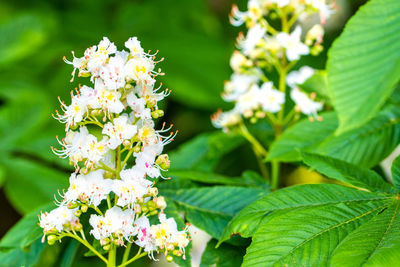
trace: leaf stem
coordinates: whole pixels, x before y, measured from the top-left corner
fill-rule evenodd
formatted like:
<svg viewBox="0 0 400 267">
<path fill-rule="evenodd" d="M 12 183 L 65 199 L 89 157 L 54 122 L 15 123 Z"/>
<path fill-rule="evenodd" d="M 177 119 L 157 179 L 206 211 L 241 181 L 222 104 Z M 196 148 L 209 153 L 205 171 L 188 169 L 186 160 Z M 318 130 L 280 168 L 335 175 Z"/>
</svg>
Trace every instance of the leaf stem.
<svg viewBox="0 0 400 267">
<path fill-rule="evenodd" d="M 130 252 L 132 245 L 132 243 L 128 243 L 128 244 L 124 252 L 122 260 L 122 263 L 124 263 L 128 260 Z"/>
<path fill-rule="evenodd" d="M 123 263 L 119 265 L 118 266 L 118 267 L 122 267 L 127 265 L 144 256 L 147 255 L 147 252 L 145 252 L 141 253 L 142 249 L 140 246 L 138 253 L 132 258 L 124 263 Z"/>
<path fill-rule="evenodd" d="M 116 249 L 115 245 L 111 245 L 111 247 L 108 254 L 108 260 L 107 267 L 115 267 L 116 265 Z"/>
</svg>

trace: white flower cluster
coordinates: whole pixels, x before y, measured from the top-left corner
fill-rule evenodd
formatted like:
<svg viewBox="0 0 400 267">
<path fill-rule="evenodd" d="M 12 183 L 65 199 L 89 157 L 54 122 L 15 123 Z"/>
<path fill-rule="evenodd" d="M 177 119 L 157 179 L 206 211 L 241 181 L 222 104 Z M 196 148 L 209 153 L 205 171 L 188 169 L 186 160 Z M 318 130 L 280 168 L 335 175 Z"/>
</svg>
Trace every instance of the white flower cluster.
<svg viewBox="0 0 400 267">
<path fill-rule="evenodd" d="M 90 209 L 97 213 L 90 216 L 89 223 L 92 228 L 89 232 L 98 240 L 105 250 L 110 244 L 124 246 L 125 242 L 136 243 L 152 256 L 154 252 L 163 251 L 166 255 L 174 250 L 174 255 L 182 256 L 189 241 L 187 230 L 178 231 L 175 220 L 171 218 L 167 219 L 162 211 L 167 207 L 164 198 L 158 195 L 158 190 L 149 179 L 163 177 L 160 171 L 167 171 L 170 165 L 168 154 L 162 154 L 164 146 L 173 140 L 174 134 L 162 135 L 171 129 L 163 127 L 157 131 L 153 120 L 163 116 L 163 111 L 159 109 L 157 103 L 169 94 L 168 90 L 159 93 L 160 87 L 155 88 L 155 76 L 164 74 L 160 70 L 154 71 L 156 63 L 155 56 L 145 52 L 137 38 L 133 37 L 124 44 L 129 51 L 118 51 L 115 45 L 105 37 L 98 45 L 87 48 L 82 58 L 73 57 L 72 62 L 65 60 L 74 67 L 73 76 L 78 69 L 78 76 L 89 77 L 94 87 L 82 86 L 76 90 L 76 94 L 71 93 L 71 104 L 67 105 L 60 100 L 63 114 L 57 112 L 54 117 L 66 125 L 66 137 L 59 141 L 61 149 L 52 148 L 55 154 L 64 158 L 69 158 L 70 162 L 77 169 L 69 178 L 70 185 L 67 191 L 61 194 L 62 199 L 59 203 L 59 207 L 48 213 L 41 213 L 40 224 L 49 242 L 53 243 L 67 233 L 86 230 L 79 221 L 79 217 Z M 150 225 L 148 217 L 159 214 L 160 224 Z M 133 166 L 128 168 L 130 162 Z M 106 213 L 101 212 L 106 208 Z"/>
<path fill-rule="evenodd" d="M 311 54 L 316 55 L 322 51 L 322 43 L 324 32 L 323 27 L 319 24 L 313 26 L 302 39 L 302 29 L 299 25 L 291 27 L 296 20 L 301 20 L 312 14 L 319 13 L 323 23 L 333 11 L 332 6 L 323 0 L 250 0 L 248 3 L 248 11 L 242 12 L 234 5 L 232 10 L 231 23 L 237 27 L 245 23 L 248 30 L 246 36 L 240 34 L 238 38 L 238 49 L 232 55 L 230 64 L 234 72 L 231 77 L 230 81 L 226 82 L 222 97 L 226 101 L 235 103 L 235 107 L 227 112 L 217 112 L 212 118 L 214 126 L 225 131 L 240 122 L 242 117 L 247 118 L 264 118 L 267 113 L 276 113 L 280 111 L 285 103 L 285 90 L 277 90 L 272 82 L 268 77 L 267 73 L 273 66 L 279 72 L 283 69 L 279 62 L 286 62 L 284 67 L 286 72 L 303 56 Z M 312 76 L 315 71 L 307 67 L 298 71 L 294 71 L 287 76 L 288 84 L 291 89 L 290 97 L 296 106 L 296 110 L 310 116 L 315 116 L 317 112 L 322 109 L 322 104 L 314 101 L 315 93 L 310 96 L 300 90 L 298 86 Z M 265 17 L 272 14 L 279 17 L 286 16 L 282 23 L 282 31 L 277 30 L 269 24 Z"/>
</svg>

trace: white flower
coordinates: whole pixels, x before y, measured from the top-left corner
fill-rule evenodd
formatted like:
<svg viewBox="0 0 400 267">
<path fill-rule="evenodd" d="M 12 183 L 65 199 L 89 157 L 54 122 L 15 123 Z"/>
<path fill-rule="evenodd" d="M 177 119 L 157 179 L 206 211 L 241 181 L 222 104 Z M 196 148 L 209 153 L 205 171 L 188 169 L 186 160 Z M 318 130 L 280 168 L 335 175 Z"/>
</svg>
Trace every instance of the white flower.
<svg viewBox="0 0 400 267">
<path fill-rule="evenodd" d="M 101 79 L 96 79 L 95 84 L 95 88 L 92 92 L 88 91 L 93 94 L 89 101 L 89 105 L 90 105 L 95 109 L 101 109 L 110 113 L 120 114 L 125 108 L 120 99 L 121 97 L 121 93 L 117 91 L 113 90 L 108 90 Z"/>
<path fill-rule="evenodd" d="M 144 251 L 149 253 L 149 255 L 152 255 L 153 251 L 157 250 L 157 248 L 155 244 L 154 245 L 154 240 L 150 230 L 150 224 L 148 219 L 146 216 L 142 216 L 135 221 L 135 227 L 137 228 L 138 232 L 137 239 L 135 242 L 137 245 L 144 248 Z"/>
<path fill-rule="evenodd" d="M 83 120 L 84 116 L 88 111 L 88 100 L 86 97 L 77 95 L 76 96 L 72 96 L 71 105 L 68 106 L 63 103 L 65 102 L 61 102 L 61 108 L 64 113 L 65 114 L 61 115 L 57 112 L 57 115 L 54 117 L 62 123 L 66 123 L 66 129 L 68 130 L 70 126 L 75 126 L 75 125 Z"/>
<path fill-rule="evenodd" d="M 87 158 L 87 164 L 86 162 L 87 167 L 89 167 L 97 163 L 103 159 L 105 155 L 109 150 L 107 146 L 108 142 L 108 137 L 104 137 L 99 143 L 96 137 L 92 135 L 88 135 L 84 145 L 83 148 L 83 153 L 82 153 L 85 158 Z"/>
<path fill-rule="evenodd" d="M 277 40 L 280 44 L 280 45 L 286 49 L 286 54 L 287 58 L 291 61 L 297 60 L 299 59 L 301 55 L 308 55 L 310 51 L 308 46 L 302 43 L 300 39 L 301 35 L 301 31 L 302 31 L 300 26 L 297 26 L 294 31 L 290 34 L 289 34 L 282 32 L 280 33 L 276 36 Z"/>
<path fill-rule="evenodd" d="M 83 160 L 85 156 L 84 147 L 86 143 L 89 133 L 86 127 L 80 127 L 79 132 L 68 131 L 64 140 L 57 140 L 63 147 L 61 150 L 53 149 L 54 153 L 62 158 L 69 157 L 70 160 L 75 166 L 78 162 Z"/>
<path fill-rule="evenodd" d="M 141 57 L 137 58 L 133 58 L 129 60 L 126 64 L 126 77 L 133 80 L 137 82 L 142 82 L 144 81 L 151 80 L 151 75 L 150 75 L 154 68 L 154 62 L 150 59 L 146 57 Z"/>
<path fill-rule="evenodd" d="M 127 102 L 128 104 L 132 109 L 136 118 L 139 118 L 147 120 L 147 119 L 151 119 L 151 110 L 148 108 L 146 108 L 146 103 L 145 99 L 141 98 L 139 98 L 133 93 L 135 92 L 132 92 L 127 95 Z"/>
<path fill-rule="evenodd" d="M 257 109 L 260 105 L 260 89 L 257 84 L 253 84 L 251 88 L 245 93 L 238 98 L 237 103 L 235 108 L 242 114 L 246 117 L 251 117 L 253 114 L 253 110 Z"/>
<path fill-rule="evenodd" d="M 109 122 L 105 124 L 102 133 L 108 135 L 110 138 L 107 143 L 108 145 L 111 149 L 115 149 L 125 140 L 130 139 L 136 134 L 137 130 L 137 126 L 132 124 L 128 122 L 129 118 L 126 114 L 124 114 L 113 120 L 113 123 Z"/>
<path fill-rule="evenodd" d="M 228 131 L 230 126 L 231 127 L 236 125 L 241 122 L 241 117 L 237 110 L 233 109 L 234 110 L 224 112 L 220 111 L 215 113 L 212 117 L 212 122 L 215 128 L 222 128 L 224 132 Z"/>
<path fill-rule="evenodd" d="M 316 102 L 310 99 L 306 94 L 302 92 L 297 88 L 293 88 L 291 92 L 291 97 L 295 103 L 298 109 L 303 113 L 307 115 L 316 115 L 318 111 L 322 109 L 323 105 L 322 103 Z"/>
<path fill-rule="evenodd" d="M 267 2 L 273 3 L 278 5 L 279 8 L 281 8 L 285 6 L 289 5 L 291 0 L 267 0 Z"/>
<path fill-rule="evenodd" d="M 334 13 L 334 11 L 331 7 L 331 5 L 326 4 L 326 0 L 305 0 L 305 4 L 309 5 L 317 11 L 319 12 L 321 19 L 322 23 L 324 24 L 329 17 Z"/>
<path fill-rule="evenodd" d="M 281 110 L 281 106 L 285 101 L 285 94 L 275 89 L 273 89 L 273 85 L 272 82 L 267 82 L 262 85 L 259 95 L 259 100 L 263 110 L 268 112 L 275 113 Z"/>
<path fill-rule="evenodd" d="M 289 73 L 286 79 L 287 83 L 289 86 L 289 87 L 293 88 L 304 83 L 306 81 L 312 76 L 314 75 L 315 71 L 313 68 L 307 66 L 303 66 L 297 71 L 293 71 Z"/>
<path fill-rule="evenodd" d="M 240 46 L 243 50 L 244 55 L 249 55 L 256 46 L 260 40 L 264 37 L 266 33 L 266 29 L 257 23 L 254 27 L 250 28 L 247 34 L 245 39 L 240 42 Z"/>
<path fill-rule="evenodd" d="M 241 72 L 243 67 L 251 67 L 253 63 L 249 60 L 240 52 L 236 50 L 233 54 L 230 60 L 230 65 L 232 69 L 236 72 Z"/>
<path fill-rule="evenodd" d="M 63 205 L 62 205 L 48 213 L 46 212 L 41 214 L 40 219 L 40 227 L 44 229 L 43 230 L 45 233 L 55 229 L 59 232 L 63 231 L 65 225 L 69 223 L 76 223 L 74 222 L 79 220 L 78 219 L 73 213 L 77 210 L 75 209 L 70 209 L 67 207 Z"/>
<path fill-rule="evenodd" d="M 259 81 L 259 77 L 256 75 L 252 75 L 238 74 L 234 73 L 231 77 L 231 81 L 230 81 L 225 84 L 225 90 L 222 96 L 224 100 L 229 101 L 237 100 L 237 98 L 248 90 L 252 85 L 257 83 Z"/>
<path fill-rule="evenodd" d="M 91 215 L 89 222 L 93 228 L 90 232 L 94 237 L 98 240 L 104 239 L 113 235 L 122 241 L 121 244 L 123 244 L 122 238 L 124 238 L 129 241 L 129 238 L 137 234 L 137 229 L 133 226 L 135 215 L 132 210 L 128 210 L 122 211 L 120 207 L 114 206 L 106 212 L 104 216 L 95 215 Z"/>
<path fill-rule="evenodd" d="M 125 47 L 129 49 L 130 50 L 130 54 L 134 57 L 141 57 L 144 53 L 144 51 L 142 47 L 141 46 L 140 41 L 138 41 L 137 37 L 130 37 L 125 43 Z"/>
<path fill-rule="evenodd" d="M 102 79 L 106 88 L 110 90 L 116 90 L 125 86 L 125 64 L 129 54 L 125 50 L 121 52 L 116 52 L 115 57 L 110 57 L 108 62 L 105 66 L 101 68 L 100 72 L 100 76 Z"/>
<path fill-rule="evenodd" d="M 135 166 L 134 168 L 126 170 L 120 171 L 121 180 L 115 180 L 113 186 L 113 192 L 118 196 L 118 200 L 117 205 L 124 207 L 126 206 L 131 207 L 137 202 L 137 199 L 148 193 L 150 187 L 153 183 L 144 178 L 145 173 Z"/>
<path fill-rule="evenodd" d="M 82 175 L 74 173 L 72 173 L 69 179 L 70 186 L 64 196 L 64 200 L 66 203 L 73 202 L 74 202 L 79 199 L 82 200 L 87 201 L 89 197 L 88 194 L 89 189 L 88 188 L 88 183 L 86 178 Z"/>
<path fill-rule="evenodd" d="M 87 183 L 87 190 L 88 190 L 86 194 L 88 195 L 90 204 L 96 207 L 101 203 L 101 201 L 106 199 L 108 194 L 111 192 L 112 188 L 113 180 L 104 178 L 104 170 L 95 170 L 97 171 L 92 171 L 90 172 L 86 175 L 84 175 L 84 179 L 86 179 Z"/>
<path fill-rule="evenodd" d="M 181 248 L 181 249 L 187 246 L 189 241 L 187 235 L 185 231 L 177 231 L 177 225 L 174 218 L 166 218 L 165 214 L 161 213 L 159 216 L 160 224 L 151 226 L 151 233 L 154 239 L 154 244 L 162 249 L 166 248 L 170 249 L 171 244 L 173 247 L 177 246 Z"/>
</svg>

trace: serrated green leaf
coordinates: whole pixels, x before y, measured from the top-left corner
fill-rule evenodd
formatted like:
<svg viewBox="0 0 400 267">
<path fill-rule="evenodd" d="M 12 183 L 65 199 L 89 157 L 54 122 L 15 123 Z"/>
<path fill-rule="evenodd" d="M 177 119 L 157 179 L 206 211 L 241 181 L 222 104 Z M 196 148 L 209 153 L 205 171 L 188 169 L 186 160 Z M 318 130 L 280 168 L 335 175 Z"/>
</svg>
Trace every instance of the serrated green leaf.
<svg viewBox="0 0 400 267">
<path fill-rule="evenodd" d="M 270 160 L 276 160 L 286 162 L 301 161 L 301 156 L 300 151 L 306 151 L 311 150 L 313 146 L 317 145 L 333 133 L 337 127 L 337 121 L 336 114 L 332 112 L 320 114 L 323 119 L 321 122 L 317 121 L 312 122 L 308 119 L 304 119 L 294 125 L 286 130 L 284 132 L 271 146 L 267 159 Z"/>
<path fill-rule="evenodd" d="M 399 206 L 400 202 L 397 201 L 382 213 L 360 227 L 345 238 L 334 251 L 330 262 L 330 266 L 338 266 L 342 267 L 351 266 L 375 266 L 386 267 L 396 266 L 400 261 L 400 255 L 398 252 L 400 248 L 400 229 Z"/>
<path fill-rule="evenodd" d="M 329 178 L 341 181 L 359 187 L 364 188 L 373 192 L 377 191 L 386 192 L 393 192 L 393 187 L 388 183 L 384 181 L 382 177 L 375 172 L 371 170 L 367 169 L 348 163 L 344 161 L 325 156 L 315 154 L 307 153 L 302 153 L 303 160 L 305 164 Z"/>
<path fill-rule="evenodd" d="M 251 237 L 258 230 L 259 226 L 270 220 L 271 215 L 280 214 L 287 212 L 294 209 L 300 209 L 310 207 L 316 208 L 320 206 L 323 207 L 349 202 L 350 203 L 354 202 L 383 201 L 393 198 L 392 196 L 382 195 L 333 184 L 308 184 L 289 187 L 271 193 L 249 205 L 235 216 L 233 220 L 229 222 L 220 239 L 220 243 L 229 239 L 232 234 L 239 234 L 243 237 Z"/>
<path fill-rule="evenodd" d="M 338 115 L 340 123 L 337 133 L 342 133 L 360 126 L 372 118 L 381 107 L 392 92 L 395 84 L 400 79 L 400 34 L 398 30 L 400 26 L 400 2 L 396 0 L 371 0 L 364 6 L 350 19 L 341 35 L 334 43 L 329 52 L 329 58 L 327 63 L 329 86 L 329 90 L 333 98 L 333 103 Z"/>
<path fill-rule="evenodd" d="M 240 247 L 236 247 L 228 244 L 224 244 L 216 249 L 217 240 L 211 239 L 208 243 L 202 255 L 201 260 L 200 267 L 212 267 L 210 266 L 219 267 L 237 267 L 241 266 L 244 254 L 244 249 L 246 248 Z"/>
<path fill-rule="evenodd" d="M 234 215 L 247 205 L 269 192 L 263 189 L 226 186 L 216 186 L 214 187 L 208 187 L 174 190 L 160 190 L 160 194 L 176 202 L 180 207 L 184 208 L 187 220 L 194 225 L 210 234 L 212 236 L 216 238 L 220 237 L 224 228 Z"/>
<path fill-rule="evenodd" d="M 243 267 L 252 266 L 283 266 L 287 265 L 314 266 L 327 266 L 331 253 L 346 236 L 390 204 L 392 200 L 381 200 L 346 202 L 316 207 L 312 205 L 308 207 L 294 209 L 286 213 L 282 216 L 277 216 L 272 214 L 270 219 L 261 226 L 254 235 L 252 239 L 252 243 L 248 249 L 243 262 Z"/>
<path fill-rule="evenodd" d="M 344 133 L 339 135 L 334 135 L 326 139 L 317 147 L 312 151 L 324 155 L 336 158 L 364 167 L 369 168 L 375 166 L 391 153 L 396 148 L 400 141 L 400 126 L 398 123 L 400 119 L 400 112 L 398 108 L 393 106 L 391 106 L 386 109 L 378 113 L 378 115 L 361 127 Z"/>
</svg>

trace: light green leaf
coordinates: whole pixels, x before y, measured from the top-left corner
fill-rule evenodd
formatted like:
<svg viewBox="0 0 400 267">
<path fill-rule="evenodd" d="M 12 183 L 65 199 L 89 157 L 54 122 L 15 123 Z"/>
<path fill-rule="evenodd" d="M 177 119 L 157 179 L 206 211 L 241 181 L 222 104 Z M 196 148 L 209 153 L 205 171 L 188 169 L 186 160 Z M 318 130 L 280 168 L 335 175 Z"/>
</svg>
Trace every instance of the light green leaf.
<svg viewBox="0 0 400 267">
<path fill-rule="evenodd" d="M 256 232 L 260 225 L 264 224 L 270 220 L 274 216 L 296 209 L 303 209 L 308 207 L 313 208 L 330 206 L 342 203 L 353 203 L 373 201 L 386 201 L 391 200 L 392 196 L 380 195 L 339 185 L 331 184 L 308 184 L 289 187 L 271 193 L 249 205 L 236 215 L 233 220 L 229 222 L 220 239 L 220 243 L 229 239 L 231 235 L 238 234 L 244 237 L 250 237 Z"/>
<path fill-rule="evenodd" d="M 400 248 L 400 223 L 399 206 L 400 202 L 397 201 L 383 212 L 348 235 L 334 251 L 331 260 L 331 266 L 345 267 L 358 266 L 372 266 L 389 267 L 396 266 L 400 261 L 400 254 L 398 253 Z"/>
<path fill-rule="evenodd" d="M 222 156 L 228 153 L 239 146 L 245 141 L 241 136 L 233 134 L 227 134 L 219 131 L 210 133 L 202 134 L 182 145 L 176 150 L 169 154 L 171 163 L 171 170 L 186 170 L 186 169 L 203 171 L 208 172 L 213 170 L 218 163 Z"/>
<path fill-rule="evenodd" d="M 319 206 L 312 205 L 308 207 L 294 209 L 281 216 L 277 216 L 272 214 L 270 219 L 259 228 L 252 238 L 252 243 L 247 250 L 243 263 L 243 267 L 252 266 L 294 266 L 298 265 L 303 266 L 327 266 L 331 255 L 333 251 L 348 234 L 353 231 L 363 223 L 367 221 L 390 204 L 392 200 L 377 199 L 375 200 L 342 202 L 342 203 Z"/>
<path fill-rule="evenodd" d="M 375 166 L 391 153 L 400 142 L 400 126 L 398 123 L 400 120 L 400 110 L 394 106 L 390 106 L 390 107 L 378 113 L 378 115 L 361 127 L 344 133 L 339 135 L 333 135 L 322 142 L 317 148 L 313 149 L 314 152 L 336 158 L 364 167 L 369 168 Z"/>
<path fill-rule="evenodd" d="M 373 117 L 393 91 L 395 83 L 399 81 L 400 75 L 400 26 L 400 2 L 396 0 L 371 0 L 357 12 L 355 16 L 350 19 L 341 35 L 334 43 L 329 52 L 329 57 L 327 65 L 328 72 L 329 90 L 333 98 L 333 104 L 338 114 L 339 122 L 338 134 L 360 126 Z"/>
<path fill-rule="evenodd" d="M 215 186 L 213 187 L 208 187 L 174 190 L 160 190 L 160 194 L 174 201 L 186 211 L 186 216 L 188 221 L 216 238 L 220 237 L 224 228 L 234 215 L 247 205 L 268 193 L 268 191 L 256 188 L 250 188 L 227 186 Z"/>
<path fill-rule="evenodd" d="M 271 146 L 267 159 L 270 160 L 276 160 L 285 162 L 300 161 L 301 157 L 300 151 L 306 151 L 311 150 L 311 148 L 321 142 L 335 131 L 337 127 L 337 121 L 336 114 L 332 112 L 320 114 L 323 119 L 321 122 L 317 121 L 312 122 L 308 119 L 304 119 L 286 130 Z"/>
<path fill-rule="evenodd" d="M 208 243 L 202 255 L 201 260 L 200 267 L 212 267 L 210 266 L 217 267 L 237 267 L 241 266 L 242 261 L 245 248 L 241 247 L 236 247 L 228 244 L 224 244 L 217 248 L 215 248 L 218 240 L 212 239 Z"/>
<path fill-rule="evenodd" d="M 6 166 L 7 172 L 7 180 L 5 186 L 5 191 L 8 198 L 16 209 L 22 213 L 27 213 L 39 207 L 44 204 L 54 200 L 54 195 L 57 194 L 57 190 L 67 189 L 69 174 L 61 172 L 46 166 L 37 164 L 36 162 L 20 158 L 10 158 L 8 159 L 2 159 L 0 162 Z"/>
<path fill-rule="evenodd" d="M 35 14 L 21 14 L 16 17 L 13 17 L 8 21 L 0 25 L 0 36 L 3 36 L 0 40 L 0 65 L 4 65 L 25 57 L 36 51 L 39 47 L 43 45 L 48 37 L 48 25 L 42 16 Z"/>
<path fill-rule="evenodd" d="M 400 191 L 400 156 L 393 161 L 391 168 L 391 171 L 393 183 L 395 186 L 397 191 Z"/>
<path fill-rule="evenodd" d="M 303 160 L 305 164 L 324 175 L 330 178 L 337 180 L 359 187 L 367 189 L 373 192 L 377 191 L 386 192 L 386 193 L 394 191 L 392 186 L 388 183 L 384 181 L 382 177 L 375 172 L 371 170 L 360 167 L 356 165 L 351 164 L 344 161 L 325 156 L 314 154 L 306 153 L 302 153 Z"/>
</svg>

